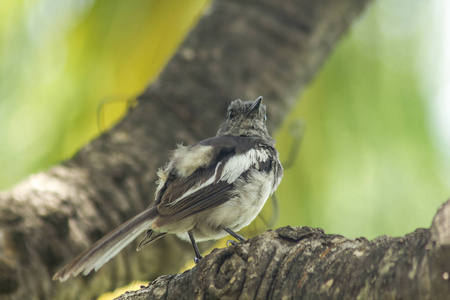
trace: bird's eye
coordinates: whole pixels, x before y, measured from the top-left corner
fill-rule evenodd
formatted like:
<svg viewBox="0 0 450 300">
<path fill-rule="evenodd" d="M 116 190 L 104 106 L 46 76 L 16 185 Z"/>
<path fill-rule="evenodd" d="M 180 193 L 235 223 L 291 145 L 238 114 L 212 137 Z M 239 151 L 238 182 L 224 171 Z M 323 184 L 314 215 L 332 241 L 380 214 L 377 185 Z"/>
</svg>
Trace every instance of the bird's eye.
<svg viewBox="0 0 450 300">
<path fill-rule="evenodd" d="M 229 111 L 228 114 L 228 118 L 231 119 L 235 118 L 236 114 L 234 111 Z"/>
</svg>

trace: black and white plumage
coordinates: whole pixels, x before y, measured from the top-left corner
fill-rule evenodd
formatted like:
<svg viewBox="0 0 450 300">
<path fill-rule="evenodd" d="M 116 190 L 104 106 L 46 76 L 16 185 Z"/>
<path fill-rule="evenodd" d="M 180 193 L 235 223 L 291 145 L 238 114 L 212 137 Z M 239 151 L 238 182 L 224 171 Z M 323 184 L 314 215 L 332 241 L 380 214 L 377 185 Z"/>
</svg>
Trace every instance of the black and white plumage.
<svg viewBox="0 0 450 300">
<path fill-rule="evenodd" d="M 226 120 L 221 126 L 216 136 L 186 147 L 181 145 L 173 152 L 170 160 L 166 167 L 158 172 L 159 179 L 154 203 L 147 209 L 104 237 L 55 274 L 53 279 L 63 281 L 80 273 L 87 275 L 93 270 L 97 271 L 101 267 L 141 234 L 147 232 L 146 236 L 137 249 L 168 233 L 174 234 L 185 240 L 192 240 L 197 259 L 201 258 L 195 240 L 200 241 L 218 239 L 230 234 L 240 240 L 245 240 L 234 232 L 250 224 L 260 212 L 268 197 L 275 191 L 281 180 L 283 172 L 274 141 L 270 136 L 265 125 L 266 117 L 266 109 L 260 97 L 253 102 L 233 101 L 228 108 Z"/>
</svg>

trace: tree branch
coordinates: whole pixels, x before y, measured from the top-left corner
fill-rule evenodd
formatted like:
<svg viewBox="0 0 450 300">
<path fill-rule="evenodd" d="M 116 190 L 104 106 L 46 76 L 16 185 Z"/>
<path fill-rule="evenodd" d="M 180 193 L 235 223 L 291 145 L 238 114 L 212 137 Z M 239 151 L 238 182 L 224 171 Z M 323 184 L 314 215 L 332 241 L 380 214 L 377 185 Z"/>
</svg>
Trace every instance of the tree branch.
<svg viewBox="0 0 450 300">
<path fill-rule="evenodd" d="M 44 299 L 71 299 L 88 298 L 138 278 L 149 279 L 161 274 L 175 272 L 187 259 L 191 259 L 191 250 L 185 252 L 186 245 L 173 238 L 165 238 L 137 254 L 130 246 L 93 276 L 72 280 L 62 284 L 51 282 L 52 274 L 61 266 L 109 231 L 140 211 L 153 200 L 155 172 L 167 159 L 166 153 L 178 142 L 189 144 L 214 134 L 229 102 L 235 98 L 252 99 L 263 94 L 270 111 L 269 128 L 275 130 L 294 103 L 298 94 L 314 75 L 340 37 L 346 32 L 352 21 L 363 9 L 369 0 L 335 0 L 231 1 L 215 1 L 185 41 L 159 77 L 139 98 L 139 104 L 114 128 L 86 146 L 70 160 L 25 180 L 11 190 L 0 195 L 0 294 L 3 299 L 39 298 Z"/>
<path fill-rule="evenodd" d="M 419 229 L 403 237 L 382 236 L 370 241 L 362 237 L 352 240 L 339 235 L 325 234 L 323 230 L 306 227 L 286 227 L 267 232 L 235 246 L 214 250 L 189 271 L 176 275 L 162 276 L 140 290 L 127 293 L 117 298 L 118 300 L 159 299 L 327 299 L 446 299 L 450 293 L 450 229 L 450 199 L 439 210 L 430 229 Z"/>
</svg>

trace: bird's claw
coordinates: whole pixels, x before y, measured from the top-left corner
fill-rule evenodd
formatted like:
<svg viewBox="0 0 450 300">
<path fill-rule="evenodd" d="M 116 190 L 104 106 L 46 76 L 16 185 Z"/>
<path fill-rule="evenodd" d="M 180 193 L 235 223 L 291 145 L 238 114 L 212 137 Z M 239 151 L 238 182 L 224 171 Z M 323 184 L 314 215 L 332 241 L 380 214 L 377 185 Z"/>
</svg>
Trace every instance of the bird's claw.
<svg viewBox="0 0 450 300">
<path fill-rule="evenodd" d="M 197 255 L 195 258 L 194 256 L 194 263 L 197 264 L 198 264 L 203 257 L 201 256 L 198 257 Z"/>
<path fill-rule="evenodd" d="M 228 247 L 232 245 L 236 245 L 239 243 L 233 240 L 227 240 L 226 244 L 227 246 Z"/>
</svg>

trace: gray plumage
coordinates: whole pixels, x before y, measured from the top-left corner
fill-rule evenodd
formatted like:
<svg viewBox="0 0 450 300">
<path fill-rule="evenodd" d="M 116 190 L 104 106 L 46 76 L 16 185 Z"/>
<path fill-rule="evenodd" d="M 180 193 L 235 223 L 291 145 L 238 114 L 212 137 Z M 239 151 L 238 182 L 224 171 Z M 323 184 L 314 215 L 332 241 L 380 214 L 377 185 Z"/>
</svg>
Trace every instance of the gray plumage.
<svg viewBox="0 0 450 300">
<path fill-rule="evenodd" d="M 159 180 L 154 203 L 146 210 L 108 234 L 54 275 L 53 279 L 63 281 L 80 273 L 86 275 L 93 270 L 97 270 L 117 254 L 143 232 L 148 233 L 137 249 L 168 233 L 174 234 L 185 240 L 191 239 L 197 254 L 195 239 L 201 241 L 219 239 L 250 224 L 258 214 L 268 198 L 277 188 L 283 175 L 283 170 L 278 157 L 278 153 L 274 146 L 276 142 L 270 136 L 265 125 L 266 117 L 266 109 L 260 97 L 253 102 L 233 101 L 228 108 L 226 119 L 220 127 L 216 136 L 186 147 L 181 145 L 173 152 L 170 160 L 166 167 L 158 171 Z"/>
</svg>

